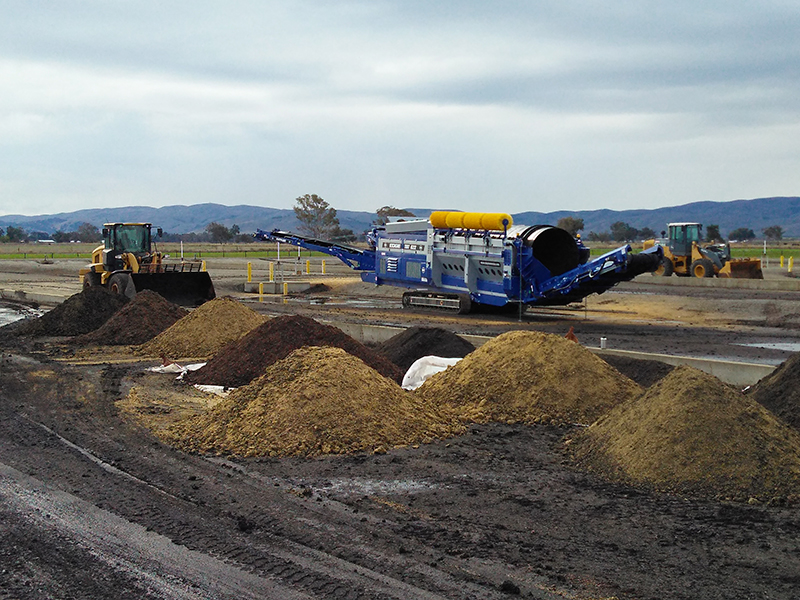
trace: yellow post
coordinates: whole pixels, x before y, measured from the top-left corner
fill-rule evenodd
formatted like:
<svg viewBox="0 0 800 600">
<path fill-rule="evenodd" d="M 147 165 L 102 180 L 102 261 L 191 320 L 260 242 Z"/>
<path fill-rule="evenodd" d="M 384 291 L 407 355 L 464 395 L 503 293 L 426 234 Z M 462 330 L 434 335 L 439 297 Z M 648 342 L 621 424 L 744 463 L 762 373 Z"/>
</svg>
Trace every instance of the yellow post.
<svg viewBox="0 0 800 600">
<path fill-rule="evenodd" d="M 289 287 L 287 282 L 284 282 L 283 287 L 283 293 L 284 295 L 288 295 L 288 287 Z"/>
<path fill-rule="evenodd" d="M 252 263 L 248 261 L 247 266 L 247 282 L 250 283 L 252 282 Z"/>
<path fill-rule="evenodd" d="M 258 290 L 260 296 L 263 296 L 263 282 L 261 282 L 260 281 Z"/>
<path fill-rule="evenodd" d="M 790 258 L 789 256 L 788 267 L 788 272 L 791 273 L 793 269 L 793 256 L 791 256 Z"/>
<path fill-rule="evenodd" d="M 310 274 L 311 261 L 307 259 L 306 264 L 306 274 Z"/>
<path fill-rule="evenodd" d="M 784 266 L 784 257 L 782 254 L 780 257 L 780 267 L 783 268 Z"/>
<path fill-rule="evenodd" d="M 274 282 L 274 263 L 270 261 L 269 266 L 269 280 L 270 282 Z"/>
<path fill-rule="evenodd" d="M 202 261 L 201 270 L 204 272 L 206 272 L 206 261 L 204 260 Z"/>
<path fill-rule="evenodd" d="M 326 273 L 326 261 L 323 259 L 321 263 L 321 271 L 323 275 Z"/>
</svg>

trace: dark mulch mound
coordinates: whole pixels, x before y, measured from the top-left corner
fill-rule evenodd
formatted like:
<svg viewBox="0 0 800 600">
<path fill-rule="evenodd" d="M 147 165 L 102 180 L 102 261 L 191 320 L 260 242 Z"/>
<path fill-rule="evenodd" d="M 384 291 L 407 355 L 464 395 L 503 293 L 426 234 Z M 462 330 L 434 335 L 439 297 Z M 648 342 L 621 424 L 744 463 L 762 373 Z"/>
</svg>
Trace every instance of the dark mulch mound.
<svg viewBox="0 0 800 600">
<path fill-rule="evenodd" d="M 666 363 L 659 361 L 644 359 L 639 359 L 621 356 L 611 355 L 606 355 L 601 357 L 609 364 L 621 373 L 634 381 L 643 387 L 648 388 L 671 372 L 675 367 Z"/>
<path fill-rule="evenodd" d="M 72 296 L 48 312 L 37 318 L 9 324 L 7 333 L 16 336 L 28 336 L 32 337 L 47 336 L 74 336 L 88 333 L 97 329 L 101 326 L 129 301 L 127 297 L 109 292 L 106 288 L 97 286 L 88 288 L 80 293 Z"/>
<path fill-rule="evenodd" d="M 758 382 L 751 391 L 753 398 L 763 406 L 779 417 L 787 424 L 800 430 L 800 353 L 793 355 L 785 361 L 772 373 Z"/>
<path fill-rule="evenodd" d="M 73 338 L 72 342 L 76 344 L 129 345 L 139 345 L 147 342 L 185 316 L 189 314 L 187 310 L 166 300 L 156 292 L 149 290 L 142 290 L 128 303 L 117 312 L 99 328 L 89 333 Z"/>
<path fill-rule="evenodd" d="M 397 335 L 375 348 L 405 372 L 417 360 L 422 357 L 431 355 L 446 358 L 463 358 L 475 349 L 474 345 L 455 334 L 440 328 L 412 327 Z"/>
<path fill-rule="evenodd" d="M 293 351 L 304 346 L 327 346 L 338 347 L 359 358 L 375 370 L 398 383 L 402 381 L 403 372 L 383 356 L 361 344 L 337 328 L 319 323 L 307 317 L 293 315 L 276 317 L 257 327 L 240 339 L 225 346 L 202 368 L 189 374 L 185 377 L 189 382 L 234 387 L 245 385 L 262 374 L 267 367 L 289 355 Z"/>
</svg>

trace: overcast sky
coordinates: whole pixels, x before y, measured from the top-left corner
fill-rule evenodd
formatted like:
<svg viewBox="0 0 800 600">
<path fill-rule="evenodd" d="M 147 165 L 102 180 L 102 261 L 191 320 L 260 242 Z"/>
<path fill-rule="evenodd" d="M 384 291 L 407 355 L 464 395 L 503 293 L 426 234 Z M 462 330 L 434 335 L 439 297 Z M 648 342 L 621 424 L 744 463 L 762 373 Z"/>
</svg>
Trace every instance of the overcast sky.
<svg viewBox="0 0 800 600">
<path fill-rule="evenodd" d="M 291 208 L 297 196 L 315 192 L 339 210 L 373 210 L 383 205 L 509 212 L 562 210 L 652 208 L 698 201 L 800 195 L 800 5 L 797 0 L 721 1 L 442 1 L 303 1 L 3 0 L 0 21 L 0 214 L 41 214 L 109 206 L 214 203 Z"/>
</svg>

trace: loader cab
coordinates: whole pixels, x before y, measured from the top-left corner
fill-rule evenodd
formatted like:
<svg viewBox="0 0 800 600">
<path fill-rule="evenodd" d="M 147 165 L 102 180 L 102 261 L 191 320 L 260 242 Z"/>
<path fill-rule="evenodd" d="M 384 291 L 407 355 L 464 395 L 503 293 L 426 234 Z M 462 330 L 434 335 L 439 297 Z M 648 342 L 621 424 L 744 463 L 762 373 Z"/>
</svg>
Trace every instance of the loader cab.
<svg viewBox="0 0 800 600">
<path fill-rule="evenodd" d="M 700 243 L 702 236 L 702 225 L 698 223 L 671 223 L 668 225 L 669 231 L 669 244 L 672 254 L 676 256 L 690 256 L 692 253 L 692 247 L 694 242 Z"/>
<path fill-rule="evenodd" d="M 149 255 L 151 250 L 151 223 L 110 223 L 104 225 L 102 232 L 104 245 L 103 262 L 107 270 L 114 271 L 127 268 L 121 256 L 125 253 L 133 254 L 139 260 L 144 256 Z"/>
</svg>

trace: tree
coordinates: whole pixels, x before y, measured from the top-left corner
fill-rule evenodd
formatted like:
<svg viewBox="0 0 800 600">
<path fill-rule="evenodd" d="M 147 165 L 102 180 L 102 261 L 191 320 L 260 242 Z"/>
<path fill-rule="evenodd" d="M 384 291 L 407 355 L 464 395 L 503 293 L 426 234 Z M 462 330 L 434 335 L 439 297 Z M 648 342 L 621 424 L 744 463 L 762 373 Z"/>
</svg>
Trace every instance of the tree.
<svg viewBox="0 0 800 600">
<path fill-rule="evenodd" d="M 611 241 L 611 235 L 607 232 L 603 232 L 597 233 L 593 231 L 590 231 L 587 237 L 588 241 L 607 242 Z"/>
<path fill-rule="evenodd" d="M 783 228 L 777 225 L 773 225 L 766 228 L 762 229 L 762 232 L 767 239 L 774 240 L 781 240 L 783 233 Z"/>
<path fill-rule="evenodd" d="M 210 236 L 213 243 L 223 243 L 229 241 L 235 235 L 225 226 L 216 222 L 211 222 L 206 227 L 206 231 Z"/>
<path fill-rule="evenodd" d="M 385 206 L 380 208 L 376 211 L 377 219 L 373 222 L 377 226 L 381 226 L 389 222 L 389 217 L 415 217 L 416 215 L 409 211 L 404 209 L 400 209 L 390 206 Z"/>
<path fill-rule="evenodd" d="M 24 229 L 17 227 L 9 225 L 6 230 L 5 236 L 9 242 L 20 242 L 27 241 L 28 237 Z"/>
<path fill-rule="evenodd" d="M 752 229 L 742 227 L 734 230 L 729 233 L 729 240 L 750 240 L 755 238 L 755 234 Z"/>
<path fill-rule="evenodd" d="M 625 222 L 620 221 L 613 223 L 610 227 L 611 237 L 614 241 L 621 242 L 627 241 L 636 238 L 638 231 L 627 223 Z"/>
<path fill-rule="evenodd" d="M 580 230 L 583 230 L 584 226 L 584 219 L 569 216 L 560 218 L 557 223 L 557 227 L 565 230 L 575 237 Z"/>
<path fill-rule="evenodd" d="M 719 224 L 709 224 L 706 228 L 706 239 L 710 242 L 716 242 L 723 241 L 722 235 L 719 230 Z"/>
<path fill-rule="evenodd" d="M 336 210 L 330 207 L 328 203 L 315 194 L 307 194 L 296 199 L 296 204 L 294 208 L 295 215 L 300 224 L 299 228 L 301 232 L 315 238 L 324 238 L 328 237 L 339 229 L 340 224 L 336 214 Z"/>
<path fill-rule="evenodd" d="M 95 242 L 101 240 L 101 233 L 97 226 L 87 222 L 83 222 L 78 228 L 76 232 L 76 239 L 87 242 Z"/>
<path fill-rule="evenodd" d="M 58 230 L 50 237 L 57 243 L 65 243 L 70 241 L 70 233 Z"/>
<path fill-rule="evenodd" d="M 342 229 L 337 226 L 334 230 L 330 231 L 329 236 L 330 241 L 342 242 L 355 242 L 357 238 L 352 229 Z"/>
<path fill-rule="evenodd" d="M 644 240 L 651 239 L 655 238 L 656 234 L 652 229 L 648 227 L 644 227 L 638 231 L 638 237 Z"/>
</svg>

